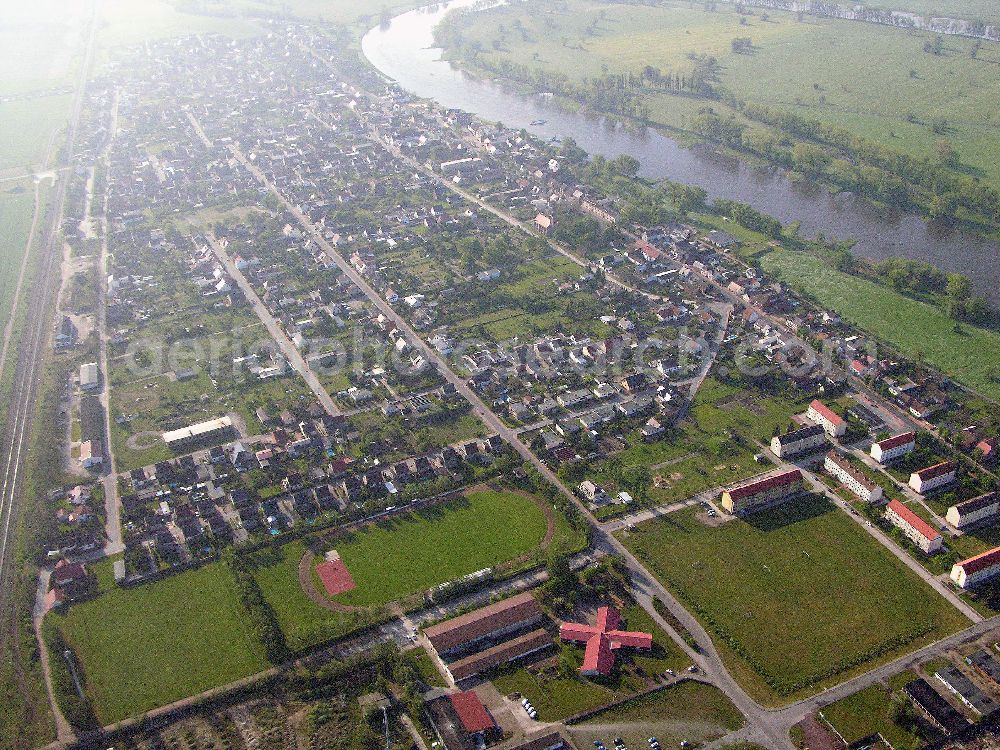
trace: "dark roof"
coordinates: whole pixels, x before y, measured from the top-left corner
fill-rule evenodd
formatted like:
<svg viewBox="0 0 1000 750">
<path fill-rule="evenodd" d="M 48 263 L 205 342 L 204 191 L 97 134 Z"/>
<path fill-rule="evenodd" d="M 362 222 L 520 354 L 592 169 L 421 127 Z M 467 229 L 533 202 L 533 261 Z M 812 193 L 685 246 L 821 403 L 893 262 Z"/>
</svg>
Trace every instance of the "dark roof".
<svg viewBox="0 0 1000 750">
<path fill-rule="evenodd" d="M 989 492 L 979 496 L 956 504 L 955 506 L 960 514 L 972 513 L 982 509 L 991 505 L 997 503 L 997 492 Z"/>
<path fill-rule="evenodd" d="M 816 424 L 799 428 L 777 436 L 780 445 L 785 445 L 803 440 L 820 435 L 826 434 L 824 428 L 820 425 Z"/>
<path fill-rule="evenodd" d="M 482 651 L 448 664 L 449 671 L 457 682 L 519 658 L 546 647 L 553 643 L 552 638 L 546 630 L 540 628 Z"/>
<path fill-rule="evenodd" d="M 1000 684 L 1000 663 L 989 653 L 984 650 L 980 650 L 967 657 L 966 661 L 978 671 L 990 679 L 995 683 Z"/>
<path fill-rule="evenodd" d="M 542 609 L 529 591 L 427 628 L 424 632 L 436 650 L 447 651 L 481 639 L 496 631 L 518 623 L 535 619 L 542 616 Z"/>
<path fill-rule="evenodd" d="M 757 478 L 746 483 L 738 485 L 727 490 L 734 501 L 747 497 L 751 497 L 774 487 L 788 485 L 802 480 L 802 474 L 798 468 Z"/>
<path fill-rule="evenodd" d="M 922 481 L 945 475 L 956 470 L 957 466 L 953 461 L 945 461 L 934 465 L 929 466 L 914 472 Z"/>
<path fill-rule="evenodd" d="M 938 724 L 949 735 L 960 733 L 969 726 L 965 718 L 954 708 L 936 691 L 922 677 L 904 686 L 904 692 Z"/>
</svg>

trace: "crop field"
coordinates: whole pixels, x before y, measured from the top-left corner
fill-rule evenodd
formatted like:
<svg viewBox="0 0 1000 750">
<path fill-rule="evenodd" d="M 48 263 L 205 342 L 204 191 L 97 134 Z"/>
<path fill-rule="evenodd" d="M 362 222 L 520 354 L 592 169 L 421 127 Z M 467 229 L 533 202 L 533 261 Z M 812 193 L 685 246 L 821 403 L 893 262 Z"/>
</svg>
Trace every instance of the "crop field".
<svg viewBox="0 0 1000 750">
<path fill-rule="evenodd" d="M 892 345 L 911 358 L 922 355 L 927 363 L 992 398 L 1000 400 L 1000 384 L 990 377 L 1000 359 L 1000 336 L 987 330 L 969 325 L 963 325 L 960 332 L 955 331 L 955 322 L 938 308 L 906 297 L 878 284 L 843 273 L 831 268 L 812 256 L 785 250 L 776 250 L 762 257 L 761 263 L 765 271 L 780 278 L 791 286 L 812 296 L 821 305 L 837 312 L 845 319 Z"/>
<path fill-rule="evenodd" d="M 590 746 L 595 740 L 606 744 L 619 735 L 628 747 L 645 747 L 648 737 L 655 736 L 665 747 L 678 747 L 683 740 L 697 744 L 709 742 L 743 725 L 743 717 L 722 692 L 711 686 L 689 681 L 674 685 L 595 714 L 582 723 L 571 727 L 570 731 L 578 747 Z"/>
<path fill-rule="evenodd" d="M 795 502 L 711 529 L 699 523 L 692 508 L 643 524 L 621 539 L 705 624 L 738 678 L 757 698 L 771 704 L 812 692 L 829 683 L 968 625 L 966 619 L 904 566 L 894 556 L 867 536 L 849 517 L 820 497 L 810 495 Z"/>
<path fill-rule="evenodd" d="M 89 696 L 102 723 L 110 723 L 267 669 L 263 648 L 251 635 L 231 574 L 223 564 L 217 563 L 131 589 L 115 589 L 102 594 L 95 599 L 72 606 L 65 615 L 50 613 L 49 618 L 59 627 L 81 663 Z"/>
<path fill-rule="evenodd" d="M 510 492 L 480 491 L 468 493 L 460 500 L 382 523 L 337 541 L 335 545 L 358 587 L 335 598 L 340 603 L 357 606 L 379 606 L 488 567 L 492 567 L 538 549 L 546 533 L 546 516 L 530 498 Z"/>
<path fill-rule="evenodd" d="M 1000 57 L 1000 43 L 982 42 L 974 58 L 971 54 L 975 39 L 945 36 L 941 55 L 925 53 L 922 45 L 934 35 L 864 23 L 795 15 L 767 9 L 743 17 L 727 5 L 710 12 L 682 0 L 652 6 L 640 4 L 609 5 L 590 0 L 570 0 L 564 3 L 519 4 L 470 17 L 463 35 L 466 42 L 481 45 L 480 57 L 488 63 L 514 59 L 530 68 L 560 74 L 575 82 L 609 73 L 638 73 L 646 66 L 686 74 L 694 67 L 688 55 L 710 55 L 720 62 L 719 84 L 742 100 L 766 105 L 848 128 L 887 147 L 919 156 L 933 156 L 936 142 L 944 136 L 953 143 L 963 163 L 972 172 L 1000 182 L 1000 149 L 996 136 L 1000 126 L 1000 114 L 990 103 L 1000 97 L 1000 79 L 994 72 Z M 657 94 L 649 104 L 653 120 L 682 129 L 698 107 L 688 98 Z M 927 12 L 946 4 L 953 12 L 967 7 L 969 14 L 955 13 L 958 17 L 997 15 L 995 4 L 912 0 L 914 8 Z M 752 39 L 752 54 L 733 53 L 731 40 L 746 37 Z M 945 135 L 934 134 L 930 125 L 941 118 L 948 121 Z M 728 113 L 728 107 L 713 101 L 715 109 Z"/>
</svg>

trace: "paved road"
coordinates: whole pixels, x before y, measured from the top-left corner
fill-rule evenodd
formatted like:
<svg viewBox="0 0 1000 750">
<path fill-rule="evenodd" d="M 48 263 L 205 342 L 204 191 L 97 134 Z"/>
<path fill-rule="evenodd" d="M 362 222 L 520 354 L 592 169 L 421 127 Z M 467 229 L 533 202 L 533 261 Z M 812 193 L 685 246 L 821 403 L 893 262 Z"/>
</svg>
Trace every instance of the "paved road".
<svg viewBox="0 0 1000 750">
<path fill-rule="evenodd" d="M 209 233 L 207 238 L 213 252 L 243 292 L 255 312 L 292 366 L 303 378 L 327 413 L 336 416 L 342 413 L 303 357 L 257 294 L 249 281 L 232 260 L 219 240 Z"/>
<path fill-rule="evenodd" d="M 655 578 L 651 576 L 625 546 L 604 530 L 589 510 L 531 450 L 520 438 L 516 429 L 509 428 L 449 366 L 438 353 L 421 339 L 417 333 L 361 275 L 323 237 L 304 214 L 254 165 L 247 159 L 238 145 L 233 143 L 230 148 L 234 156 L 271 192 L 354 284 L 360 288 L 374 306 L 396 324 L 412 346 L 437 367 L 440 372 L 472 406 L 474 412 L 488 428 L 497 433 L 543 476 L 573 502 L 594 527 L 595 549 L 622 557 L 629 569 L 639 603 L 658 621 L 677 643 L 730 698 L 751 722 L 758 724 L 770 748 L 793 748 L 786 731 L 780 731 L 762 722 L 763 710 L 731 676 L 719 657 L 707 632 Z M 662 620 L 652 603 L 654 597 L 665 603 L 672 613 L 696 639 L 701 653 L 695 653 L 675 630 Z"/>
<path fill-rule="evenodd" d="M 104 419 L 104 439 L 105 463 L 102 481 L 105 499 L 105 555 L 110 556 L 125 551 L 121 522 L 121 502 L 118 489 L 117 472 L 111 436 L 110 413 L 110 376 L 108 352 L 109 342 L 107 319 L 108 286 L 107 281 L 110 268 L 109 237 L 109 223 L 108 219 L 109 199 L 108 191 L 105 191 L 100 219 L 101 252 L 99 262 L 99 286 L 97 323 L 99 343 L 99 358 L 102 381 L 101 401 Z M 108 139 L 100 158 L 108 165 L 108 159 L 118 127 L 119 93 L 116 89 L 114 101 L 112 105 Z"/>
</svg>

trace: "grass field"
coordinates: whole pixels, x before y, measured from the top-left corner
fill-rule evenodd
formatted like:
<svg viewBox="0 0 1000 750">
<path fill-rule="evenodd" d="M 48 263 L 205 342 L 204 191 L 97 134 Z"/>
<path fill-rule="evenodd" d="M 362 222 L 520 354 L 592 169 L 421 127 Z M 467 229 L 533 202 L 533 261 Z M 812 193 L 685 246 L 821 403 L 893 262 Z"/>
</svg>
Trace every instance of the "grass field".
<svg viewBox="0 0 1000 750">
<path fill-rule="evenodd" d="M 708 742 L 742 726 L 744 718 L 723 693 L 714 687 L 694 682 L 684 682 L 595 714 L 582 723 L 571 727 L 570 731 L 578 747 L 590 746 L 595 740 L 606 744 L 619 735 L 629 748 L 645 748 L 648 737 L 655 736 L 664 747 L 678 747 L 683 740 L 698 744 Z"/>
<path fill-rule="evenodd" d="M 34 190 L 30 183 L 24 183 L 20 192 L 5 191 L 0 193 L 0 225 L 4 229 L 0 237 L 0 267 L 6 270 L 0 275 L 0 333 L 8 322 L 19 272 L 26 248 L 26 244 L 32 221 Z"/>
<path fill-rule="evenodd" d="M 372 621 L 374 617 L 361 613 L 335 613 L 320 607 L 307 597 L 299 583 L 297 570 L 299 561 L 306 550 L 303 542 L 293 542 L 274 550 L 265 550 L 254 556 L 255 565 L 253 574 L 266 600 L 273 610 L 290 648 L 295 652 L 341 636 Z"/>
<path fill-rule="evenodd" d="M 494 566 L 537 549 L 545 534 L 547 522 L 542 511 L 532 500 L 515 493 L 495 491 L 470 492 L 461 500 L 414 514 L 387 521 L 338 541 L 335 545 L 357 585 L 355 589 L 335 597 L 340 603 L 359 606 L 382 605 L 485 568 Z"/>
<path fill-rule="evenodd" d="M 252 637 L 230 573 L 224 565 L 217 563 L 132 589 L 116 589 L 73 607 L 64 615 L 54 614 L 48 616 L 61 630 L 83 666 L 88 691 L 101 723 L 108 724 L 268 668 L 261 645 Z"/>
<path fill-rule="evenodd" d="M 463 35 L 467 43 L 477 43 L 487 65 L 503 58 L 578 81 L 611 72 L 639 73 L 646 65 L 678 73 L 691 71 L 690 53 L 714 56 L 720 63 L 719 84 L 740 99 L 782 109 L 844 127 L 895 150 L 919 156 L 933 156 L 938 136 L 929 125 L 940 118 L 948 120 L 947 136 L 970 171 L 1000 182 L 1000 113 L 988 103 L 1000 97 L 1000 78 L 994 72 L 1000 57 L 1000 43 L 983 42 L 975 59 L 970 54 L 975 40 L 949 35 L 939 56 L 923 52 L 923 43 L 934 35 L 864 23 L 795 15 L 772 10 L 753 9 L 753 15 L 742 16 L 727 4 L 707 13 L 699 4 L 673 0 L 654 5 L 636 3 L 606 4 L 591 0 L 570 0 L 566 2 L 516 3 L 506 8 L 472 16 Z M 684 129 L 697 108 L 689 98 L 656 94 L 650 103 L 651 118 L 668 126 Z M 921 11 L 944 10 L 960 17 L 997 16 L 996 5 L 985 1 L 969 5 L 959 0 L 911 0 L 910 5 Z M 753 54 L 733 53 L 731 40 L 748 36 L 753 42 Z M 717 111 L 731 112 L 723 103 L 712 102 Z M 525 32 L 513 31 L 517 22 Z M 954 12 L 964 7 L 969 14 Z"/>
<path fill-rule="evenodd" d="M 784 250 L 776 250 L 762 257 L 761 264 L 765 271 L 780 278 L 791 286 L 810 295 L 821 305 L 836 311 L 847 320 L 888 343 L 910 357 L 922 355 L 927 362 L 969 386 L 994 399 L 1000 399 L 1000 384 L 989 377 L 989 373 L 1000 361 L 1000 336 L 986 330 L 963 324 L 961 334 L 954 330 L 955 322 L 938 308 L 903 296 L 888 288 L 835 270 L 811 255 Z"/>
<path fill-rule="evenodd" d="M 892 704 L 890 690 L 879 684 L 868 688 L 828 706 L 822 710 L 823 716 L 840 734 L 849 744 L 878 732 L 894 747 L 915 747 L 922 742 L 922 738 L 892 720 L 890 712 Z"/>
<path fill-rule="evenodd" d="M 822 498 L 809 496 L 793 503 L 712 529 L 698 522 L 693 508 L 639 526 L 634 532 L 623 535 L 623 541 L 706 625 L 743 684 L 762 701 L 773 702 L 814 690 L 857 669 L 953 631 L 968 623 L 965 618 L 903 566 L 893 555 L 869 538 L 853 521 Z"/>
<path fill-rule="evenodd" d="M 595 480 L 611 486 L 618 467 L 637 465 L 650 468 L 653 477 L 659 476 L 662 483 L 649 489 L 649 504 L 663 504 L 686 498 L 699 492 L 760 473 L 762 469 L 753 456 L 760 451 L 754 441 L 769 441 L 775 427 L 785 429 L 793 414 L 804 411 L 808 400 L 747 389 L 742 390 L 709 377 L 700 388 L 688 417 L 674 436 L 652 443 L 638 442 L 604 462 L 597 471 Z M 730 433 L 742 436 L 742 444 L 729 437 Z M 607 512 L 619 511 L 621 506 L 608 506 Z"/>
</svg>

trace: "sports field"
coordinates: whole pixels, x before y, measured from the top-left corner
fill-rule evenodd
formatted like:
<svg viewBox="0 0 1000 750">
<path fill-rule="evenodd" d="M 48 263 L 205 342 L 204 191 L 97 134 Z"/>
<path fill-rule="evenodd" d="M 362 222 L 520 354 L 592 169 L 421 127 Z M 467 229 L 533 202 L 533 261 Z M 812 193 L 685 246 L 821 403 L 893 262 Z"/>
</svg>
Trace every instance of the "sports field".
<svg viewBox="0 0 1000 750">
<path fill-rule="evenodd" d="M 355 589 L 335 597 L 335 601 L 352 606 L 374 606 L 396 601 L 406 596 L 477 571 L 506 562 L 537 549 L 545 537 L 547 524 L 545 514 L 530 498 L 515 493 L 489 490 L 469 493 L 459 500 L 410 515 L 390 520 L 337 541 L 335 546 L 357 585 Z"/>
<path fill-rule="evenodd" d="M 904 296 L 884 286 L 837 271 L 811 255 L 785 250 L 776 250 L 760 257 L 760 262 L 765 271 L 778 277 L 794 288 L 809 294 L 821 305 L 839 313 L 843 318 L 887 342 L 912 358 L 922 355 L 927 363 L 993 399 L 1000 399 L 1000 384 L 988 376 L 1000 362 L 1000 336 L 984 329 L 964 324 L 960 332 L 955 332 L 955 321 L 940 309 Z"/>
<path fill-rule="evenodd" d="M 670 590 L 674 592 L 708 628 L 735 675 L 759 700 L 772 704 L 817 691 L 821 687 L 968 625 L 968 621 L 844 514 L 819 496 L 808 496 L 798 501 L 711 529 L 696 520 L 696 509 L 689 509 L 641 525 L 633 532 L 621 535 L 624 542 Z"/>
<path fill-rule="evenodd" d="M 335 612 L 325 609 L 309 599 L 299 584 L 298 563 L 307 550 L 304 543 L 296 541 L 274 550 L 263 550 L 252 557 L 253 563 L 252 573 L 274 614 L 291 650 L 298 651 L 341 636 L 372 621 L 374 617 L 363 612 Z"/>
<path fill-rule="evenodd" d="M 263 648 L 251 634 L 231 573 L 225 565 L 217 563 L 134 588 L 109 590 L 92 600 L 73 606 L 66 615 L 52 614 L 48 616 L 60 629 L 82 664 L 88 693 L 101 723 L 107 724 L 267 669 Z"/>
</svg>

